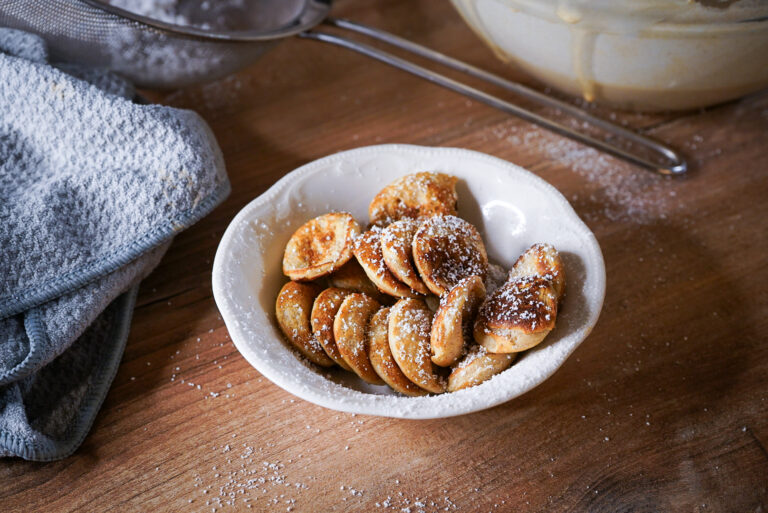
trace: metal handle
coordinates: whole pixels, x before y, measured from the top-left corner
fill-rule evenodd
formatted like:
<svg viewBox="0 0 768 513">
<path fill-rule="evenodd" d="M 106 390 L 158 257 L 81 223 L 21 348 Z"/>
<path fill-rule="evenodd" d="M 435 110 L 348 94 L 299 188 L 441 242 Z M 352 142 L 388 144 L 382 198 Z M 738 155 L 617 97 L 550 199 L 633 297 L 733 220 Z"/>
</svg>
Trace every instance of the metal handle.
<svg viewBox="0 0 768 513">
<path fill-rule="evenodd" d="M 505 112 L 545 127 L 559 134 L 579 141 L 645 168 L 667 175 L 678 175 L 687 172 L 687 163 L 678 152 L 650 138 L 604 120 L 595 117 L 583 110 L 517 83 L 509 81 L 491 73 L 389 33 L 344 19 L 326 18 L 325 24 L 365 35 L 393 46 L 513 92 L 539 105 L 557 109 L 607 132 L 617 140 L 623 140 L 627 144 L 623 147 L 576 130 L 519 106 L 369 45 L 324 32 L 308 31 L 297 34 L 301 38 L 312 39 L 347 48 L 385 63 Z M 627 149 L 632 146 L 637 146 L 659 157 L 659 162 Z"/>
</svg>

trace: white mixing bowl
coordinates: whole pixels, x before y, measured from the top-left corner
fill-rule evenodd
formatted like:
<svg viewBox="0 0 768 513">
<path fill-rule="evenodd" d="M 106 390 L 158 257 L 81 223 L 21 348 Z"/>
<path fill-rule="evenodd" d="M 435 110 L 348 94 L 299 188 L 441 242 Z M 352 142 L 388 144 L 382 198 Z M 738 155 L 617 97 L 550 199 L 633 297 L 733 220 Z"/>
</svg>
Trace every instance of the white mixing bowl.
<svg viewBox="0 0 768 513">
<path fill-rule="evenodd" d="M 707 106 L 736 98 L 768 86 L 768 1 L 762 0 L 452 0 L 453 4 L 476 33 L 504 60 L 510 62 L 557 89 L 600 103 L 637 110 L 680 110 Z"/>
</svg>

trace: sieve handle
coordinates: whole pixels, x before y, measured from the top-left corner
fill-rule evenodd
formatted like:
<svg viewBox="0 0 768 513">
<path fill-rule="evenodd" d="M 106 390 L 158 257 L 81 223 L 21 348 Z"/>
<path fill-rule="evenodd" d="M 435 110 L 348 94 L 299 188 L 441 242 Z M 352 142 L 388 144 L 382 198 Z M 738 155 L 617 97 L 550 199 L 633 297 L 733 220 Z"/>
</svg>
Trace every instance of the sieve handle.
<svg viewBox="0 0 768 513">
<path fill-rule="evenodd" d="M 545 127 L 559 134 L 592 146 L 637 165 L 665 175 L 679 175 L 687 172 L 687 163 L 678 152 L 653 139 L 596 117 L 577 107 L 551 97 L 518 83 L 512 82 L 464 62 L 378 29 L 343 19 L 326 18 L 325 24 L 365 35 L 411 53 L 505 89 L 542 106 L 557 109 L 603 130 L 614 140 L 624 141 L 623 147 L 610 141 L 597 138 L 470 86 L 374 47 L 333 34 L 312 30 L 297 34 L 301 38 L 317 40 L 352 50 L 390 65 L 505 112 Z M 655 161 L 638 152 L 630 151 L 631 147 L 641 148 L 647 154 L 659 157 Z"/>
</svg>

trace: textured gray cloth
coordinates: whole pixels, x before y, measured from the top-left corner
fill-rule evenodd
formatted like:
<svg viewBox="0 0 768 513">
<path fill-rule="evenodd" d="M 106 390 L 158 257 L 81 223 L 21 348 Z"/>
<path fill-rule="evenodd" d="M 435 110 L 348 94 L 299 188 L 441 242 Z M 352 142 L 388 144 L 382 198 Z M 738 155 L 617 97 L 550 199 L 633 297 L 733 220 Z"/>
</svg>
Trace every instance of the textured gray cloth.
<svg viewBox="0 0 768 513">
<path fill-rule="evenodd" d="M 228 195 L 229 187 L 221 153 L 207 125 L 193 112 L 132 102 L 133 88 L 121 78 L 102 70 L 84 70 L 65 65 L 48 65 L 45 44 L 34 35 L 0 28 L 0 455 L 43 461 L 62 458 L 72 453 L 84 439 L 113 379 L 123 351 L 138 284 L 159 262 L 174 235 L 207 214 Z"/>
</svg>

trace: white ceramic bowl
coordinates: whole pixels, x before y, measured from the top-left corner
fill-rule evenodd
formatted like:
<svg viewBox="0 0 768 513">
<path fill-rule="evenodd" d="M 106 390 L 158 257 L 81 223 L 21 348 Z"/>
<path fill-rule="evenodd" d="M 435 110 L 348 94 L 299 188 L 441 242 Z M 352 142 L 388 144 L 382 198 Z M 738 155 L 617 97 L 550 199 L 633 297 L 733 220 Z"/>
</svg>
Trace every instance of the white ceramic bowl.
<svg viewBox="0 0 768 513">
<path fill-rule="evenodd" d="M 600 312 L 605 292 L 605 271 L 602 255 L 595 237 L 555 188 L 519 166 L 478 152 L 452 148 L 432 148 L 404 145 L 381 145 L 350 150 L 314 161 L 286 175 L 266 192 L 246 206 L 231 222 L 218 247 L 213 269 L 213 294 L 234 343 L 243 356 L 265 377 L 292 394 L 316 404 L 341 411 L 393 417 L 421 419 L 454 416 L 493 407 L 530 390 L 555 372 L 593 328 Z M 508 268 L 523 250 L 536 242 L 551 242 L 563 255 L 567 278 L 567 294 L 554 330 L 540 346 L 525 353 L 511 368 L 479 386 L 448 394 L 415 398 L 397 395 L 386 387 L 368 385 L 351 373 L 340 370 L 320 370 L 303 360 L 285 343 L 274 318 L 274 305 L 279 289 L 286 280 L 281 271 L 283 248 L 295 229 L 312 217 L 334 210 L 350 211 L 363 225 L 367 224 L 367 206 L 381 188 L 399 176 L 425 170 L 441 171 L 459 177 L 459 215 L 477 226 L 484 238 L 490 259 Z"/>
</svg>

